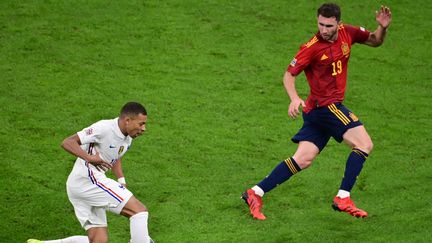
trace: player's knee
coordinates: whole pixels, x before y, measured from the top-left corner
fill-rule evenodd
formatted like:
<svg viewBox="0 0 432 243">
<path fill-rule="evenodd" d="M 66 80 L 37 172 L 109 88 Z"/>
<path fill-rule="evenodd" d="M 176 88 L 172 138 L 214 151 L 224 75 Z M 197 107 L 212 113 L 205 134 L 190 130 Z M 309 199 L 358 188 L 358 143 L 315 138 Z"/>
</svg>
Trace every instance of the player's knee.
<svg viewBox="0 0 432 243">
<path fill-rule="evenodd" d="M 123 209 L 122 208 L 121 214 L 127 217 L 130 217 L 138 213 L 144 212 L 148 212 L 148 210 L 144 204 L 134 197 L 131 197 L 131 198 L 127 203 Z"/>
<path fill-rule="evenodd" d="M 136 213 L 147 212 L 148 212 L 148 210 L 145 205 L 141 204 L 141 205 L 138 209 L 137 207 Z"/>
<path fill-rule="evenodd" d="M 89 242 L 92 243 L 108 243 L 108 237 L 95 237 L 93 238 L 89 238 Z"/>
<path fill-rule="evenodd" d="M 94 233 L 96 234 L 90 234 L 88 235 L 89 241 L 91 243 L 108 243 L 108 235 L 99 233 Z"/>
<path fill-rule="evenodd" d="M 367 144 L 367 148 L 365 148 L 369 151 L 367 152 L 368 154 L 372 152 L 373 148 L 373 146 L 374 146 L 372 141 L 371 141 Z"/>
<path fill-rule="evenodd" d="M 313 161 L 311 160 L 305 160 L 300 164 L 299 165 L 299 166 L 302 170 L 307 168 L 311 165 Z"/>
<path fill-rule="evenodd" d="M 137 199 L 136 198 L 136 202 L 135 206 L 136 205 L 135 209 L 135 213 L 148 212 L 148 210 L 146 206 L 140 201 Z"/>
<path fill-rule="evenodd" d="M 136 210 L 130 213 L 129 218 L 130 218 L 136 215 L 143 213 L 148 213 L 148 212 L 147 208 L 143 205 L 144 207 L 136 209 Z"/>
<path fill-rule="evenodd" d="M 301 141 L 297 150 L 293 156 L 294 159 L 298 166 L 302 169 L 304 169 L 310 166 L 315 158 L 319 153 L 319 149 L 316 145 L 311 142 L 305 141 Z"/>
<path fill-rule="evenodd" d="M 294 158 L 297 164 L 302 170 L 307 168 L 312 164 L 313 160 L 313 158 L 308 156 L 303 156 L 296 158 L 294 155 Z"/>
<path fill-rule="evenodd" d="M 372 153 L 373 147 L 374 146 L 372 141 L 370 139 L 369 141 L 365 141 L 360 144 L 356 146 L 355 147 L 359 149 L 368 154 Z"/>
</svg>

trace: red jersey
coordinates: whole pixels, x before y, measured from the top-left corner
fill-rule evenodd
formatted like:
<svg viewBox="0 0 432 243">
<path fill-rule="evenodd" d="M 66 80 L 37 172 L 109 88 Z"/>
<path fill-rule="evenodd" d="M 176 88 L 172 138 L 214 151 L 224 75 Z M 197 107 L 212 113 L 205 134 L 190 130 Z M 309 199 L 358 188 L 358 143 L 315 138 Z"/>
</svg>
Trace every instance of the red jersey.
<svg viewBox="0 0 432 243">
<path fill-rule="evenodd" d="M 293 76 L 297 76 L 302 71 L 304 71 L 310 87 L 310 93 L 306 101 L 306 107 L 302 110 L 307 113 L 314 108 L 329 105 L 329 104 L 343 101 L 344 97 L 347 79 L 347 69 L 351 46 L 355 43 L 363 43 L 368 39 L 370 32 L 363 28 L 340 24 L 338 27 L 338 37 L 333 43 L 322 39 L 319 32 L 305 44 L 301 46 L 299 51 L 287 69 Z"/>
</svg>

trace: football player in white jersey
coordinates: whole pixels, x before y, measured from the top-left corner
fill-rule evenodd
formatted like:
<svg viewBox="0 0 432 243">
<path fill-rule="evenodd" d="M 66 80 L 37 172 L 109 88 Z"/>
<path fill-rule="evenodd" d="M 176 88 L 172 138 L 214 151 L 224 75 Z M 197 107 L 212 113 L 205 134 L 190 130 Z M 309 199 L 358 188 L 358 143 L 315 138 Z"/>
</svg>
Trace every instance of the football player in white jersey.
<svg viewBox="0 0 432 243">
<path fill-rule="evenodd" d="M 152 242 L 148 232 L 147 222 L 148 218 L 148 210 L 126 187 L 126 182 L 123 173 L 121 159 L 130 146 L 133 139 L 143 134 L 146 130 L 147 112 L 141 104 L 134 102 L 129 102 L 122 107 L 119 117 L 109 120 L 101 120 L 65 139 L 61 145 L 65 150 L 77 157 L 72 171 L 69 176 L 66 184 L 68 197 L 74 208 L 76 216 L 87 233 L 87 236 L 74 236 L 58 240 L 42 241 L 31 239 L 27 243 L 69 243 L 108 242 L 108 237 L 106 211 L 110 211 L 128 217 L 130 221 L 130 232 L 131 236 L 130 243 L 141 243 Z M 106 177 L 105 172 L 111 169 L 118 181 Z"/>
</svg>

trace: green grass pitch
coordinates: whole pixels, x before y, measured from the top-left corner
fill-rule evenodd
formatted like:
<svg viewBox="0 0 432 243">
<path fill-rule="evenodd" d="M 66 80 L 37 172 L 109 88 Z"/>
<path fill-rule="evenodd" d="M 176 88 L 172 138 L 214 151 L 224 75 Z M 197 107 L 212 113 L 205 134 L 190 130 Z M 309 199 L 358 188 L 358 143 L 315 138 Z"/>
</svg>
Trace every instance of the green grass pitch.
<svg viewBox="0 0 432 243">
<path fill-rule="evenodd" d="M 243 191 L 261 180 L 277 163 L 293 154 L 297 146 L 289 141 L 302 124 L 301 119 L 290 120 L 286 114 L 289 101 L 282 84 L 282 74 L 300 46 L 317 31 L 315 13 L 321 1 L 301 1 L 155 0 L 104 1 L 4 0 L 0 2 L 0 158 L 0 242 L 24 242 L 28 238 L 51 239 L 84 234 L 67 199 L 65 182 L 75 159 L 58 146 L 64 138 L 100 119 L 115 117 L 125 101 L 135 100 L 144 103 L 149 112 L 148 133 L 134 142 L 123 163 L 129 187 L 150 209 L 149 231 L 156 242 L 430 242 L 432 238 L 431 114 L 432 70 L 430 50 L 432 35 L 430 30 L 432 11 L 427 1 L 336 1 L 342 6 L 342 21 L 375 30 L 374 12 L 382 3 L 392 8 L 393 20 L 384 46 L 377 48 L 353 45 L 345 104 L 363 121 L 373 139 L 375 146 L 353 191 L 357 205 L 369 212 L 370 218 L 358 219 L 333 211 L 329 205 L 339 186 L 349 148 L 332 141 L 311 167 L 265 196 L 263 209 L 269 220 L 261 222 L 252 219 L 240 196 Z M 128 219 L 109 214 L 109 242 L 127 242 L 129 238 Z M 300 95 L 306 99 L 308 88 L 303 73 L 296 82 Z"/>
</svg>

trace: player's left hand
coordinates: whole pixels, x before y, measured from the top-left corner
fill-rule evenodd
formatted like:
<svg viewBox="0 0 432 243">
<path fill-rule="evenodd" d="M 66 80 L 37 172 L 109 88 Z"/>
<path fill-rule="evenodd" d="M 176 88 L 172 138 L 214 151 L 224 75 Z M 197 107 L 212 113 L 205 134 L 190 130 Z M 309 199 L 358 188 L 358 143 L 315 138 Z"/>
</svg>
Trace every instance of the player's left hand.
<svg viewBox="0 0 432 243">
<path fill-rule="evenodd" d="M 384 28 L 388 28 L 388 27 L 390 24 L 392 19 L 392 15 L 389 7 L 385 6 L 382 5 L 379 11 L 376 11 L 376 20 L 379 25 Z"/>
<path fill-rule="evenodd" d="M 100 153 L 98 152 L 97 151 L 95 155 L 88 155 L 87 160 L 85 161 L 87 161 L 94 166 L 98 171 L 102 171 L 105 172 L 112 168 L 112 165 L 109 163 L 105 161 L 100 157 Z"/>
</svg>

